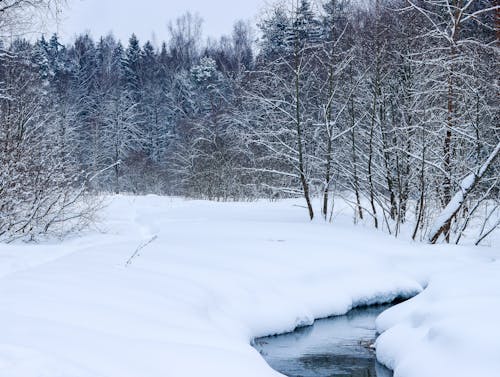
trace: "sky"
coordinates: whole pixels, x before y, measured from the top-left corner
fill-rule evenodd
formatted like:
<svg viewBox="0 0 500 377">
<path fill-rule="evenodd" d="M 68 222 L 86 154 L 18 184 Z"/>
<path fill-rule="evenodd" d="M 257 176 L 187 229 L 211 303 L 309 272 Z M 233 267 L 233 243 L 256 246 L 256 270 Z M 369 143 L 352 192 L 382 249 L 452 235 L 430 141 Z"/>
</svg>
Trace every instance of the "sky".
<svg viewBox="0 0 500 377">
<path fill-rule="evenodd" d="M 132 0 L 68 0 L 69 5 L 63 14 L 56 30 L 64 40 L 71 41 L 76 34 L 88 31 L 95 37 L 104 35 L 111 31 L 117 37 L 123 41 L 127 41 L 131 34 L 135 33 L 141 41 L 150 40 L 157 43 L 167 39 L 167 25 L 169 20 L 174 20 L 186 12 L 198 13 L 204 20 L 203 27 L 204 35 L 214 38 L 231 33 L 233 23 L 237 20 L 243 19 L 255 23 L 258 16 L 265 5 L 273 2 L 269 0 Z"/>
</svg>

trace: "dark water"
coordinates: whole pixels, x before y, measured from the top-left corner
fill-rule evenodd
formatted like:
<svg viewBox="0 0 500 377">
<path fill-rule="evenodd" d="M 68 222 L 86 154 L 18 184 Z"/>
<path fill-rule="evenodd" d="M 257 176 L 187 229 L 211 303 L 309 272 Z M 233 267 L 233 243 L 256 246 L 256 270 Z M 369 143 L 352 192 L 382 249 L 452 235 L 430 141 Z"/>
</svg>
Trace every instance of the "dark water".
<svg viewBox="0 0 500 377">
<path fill-rule="evenodd" d="M 375 351 L 369 346 L 374 343 L 376 337 L 375 322 L 376 317 L 391 305 L 354 309 L 344 316 L 333 317 L 316 321 L 314 325 L 300 328 L 293 332 L 281 335 L 255 339 L 254 346 L 262 355 L 272 368 L 290 377 L 392 377 L 392 372 L 376 362 Z"/>
</svg>

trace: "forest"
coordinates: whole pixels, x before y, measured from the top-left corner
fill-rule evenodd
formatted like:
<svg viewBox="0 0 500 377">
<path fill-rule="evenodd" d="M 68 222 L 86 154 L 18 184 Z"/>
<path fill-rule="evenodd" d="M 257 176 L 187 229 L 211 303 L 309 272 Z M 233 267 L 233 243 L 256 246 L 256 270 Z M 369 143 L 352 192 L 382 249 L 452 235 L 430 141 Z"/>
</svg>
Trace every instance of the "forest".
<svg viewBox="0 0 500 377">
<path fill-rule="evenodd" d="M 100 194 L 155 194 L 224 201 L 249 201 L 298 197 L 304 198 L 304 216 L 336 222 L 332 215 L 337 197 L 351 204 L 353 222 L 362 222 L 396 236 L 429 242 L 461 242 L 466 234 L 477 245 L 500 226 L 500 133 L 499 82 L 500 12 L 497 0 L 330 0 L 318 3 L 307 0 L 278 2 L 264 11 L 256 29 L 247 21 L 237 21 L 231 33 L 217 40 L 204 38 L 201 17 L 190 12 L 169 23 L 169 39 L 161 43 L 140 40 L 134 35 L 122 43 L 110 34 L 96 39 L 85 33 L 66 44 L 55 35 L 32 39 L 10 32 L 26 7 L 49 6 L 52 1 L 0 0 L 0 240 L 36 240 L 47 235 L 63 236 L 92 222 L 100 205 Z"/>
</svg>

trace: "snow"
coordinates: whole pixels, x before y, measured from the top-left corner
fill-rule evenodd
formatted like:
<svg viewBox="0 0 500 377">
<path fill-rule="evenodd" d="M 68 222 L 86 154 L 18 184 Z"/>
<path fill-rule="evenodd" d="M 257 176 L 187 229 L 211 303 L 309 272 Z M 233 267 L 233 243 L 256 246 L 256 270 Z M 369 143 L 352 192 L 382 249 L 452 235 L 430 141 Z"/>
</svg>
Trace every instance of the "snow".
<svg viewBox="0 0 500 377">
<path fill-rule="evenodd" d="M 486 263 L 471 263 L 467 266 L 443 272 L 432 277 L 426 290 L 416 297 L 381 314 L 377 320 L 377 329 L 383 333 L 377 341 L 377 358 L 387 366 L 396 371 L 395 376 L 415 377 L 440 376 L 470 376 L 495 377 L 500 374 L 500 326 L 498 320 L 498 314 L 500 310 L 500 262 L 494 259 Z"/>
<path fill-rule="evenodd" d="M 61 243 L 0 245 L 0 377 L 229 376 L 278 376 L 250 345 L 255 337 L 288 331 L 328 315 L 341 314 L 358 305 L 389 301 L 398 296 L 409 297 L 422 292 L 413 299 L 382 314 L 377 325 L 383 333 L 377 343 L 377 356 L 387 365 L 396 369 L 396 376 L 491 376 L 499 372 L 500 326 L 493 318 L 500 307 L 500 266 L 495 248 L 477 248 L 434 246 L 397 240 L 367 227 L 352 225 L 350 216 L 341 213 L 335 216 L 335 224 L 308 221 L 300 201 L 237 203 L 218 203 L 151 196 L 141 197 L 116 196 L 110 202 L 97 229 Z M 447 369 L 455 373 L 435 373 Z M 139 252 L 126 264 L 140 246 Z"/>
</svg>

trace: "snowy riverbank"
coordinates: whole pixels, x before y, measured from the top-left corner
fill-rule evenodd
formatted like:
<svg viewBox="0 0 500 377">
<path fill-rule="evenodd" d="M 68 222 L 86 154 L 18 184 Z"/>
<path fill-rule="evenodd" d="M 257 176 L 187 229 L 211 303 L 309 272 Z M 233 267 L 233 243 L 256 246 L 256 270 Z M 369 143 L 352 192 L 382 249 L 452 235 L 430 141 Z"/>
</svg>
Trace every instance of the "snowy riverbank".
<svg viewBox="0 0 500 377">
<path fill-rule="evenodd" d="M 370 228 L 353 227 L 349 216 L 337 215 L 334 225 L 307 221 L 303 209 L 293 205 L 300 202 L 218 203 L 151 197 L 116 197 L 105 210 L 100 230 L 60 243 L 33 245 L 0 245 L 0 377 L 42 377 L 235 376 L 278 376 L 249 344 L 254 337 L 287 331 L 320 317 L 344 313 L 357 304 L 387 301 L 399 295 L 414 295 L 431 283 L 422 295 L 383 314 L 378 321 L 379 330 L 387 330 L 378 341 L 378 355 L 382 362 L 396 369 L 396 377 L 428 377 L 441 375 L 490 377 L 499 374 L 500 326 L 495 318 L 500 307 L 500 263 L 493 260 L 500 254 L 495 248 L 476 248 L 431 246 L 394 239 Z M 126 267 L 126 262 L 138 247 L 152 240 Z"/>
</svg>

